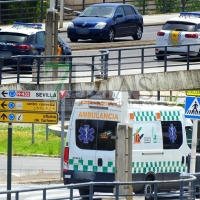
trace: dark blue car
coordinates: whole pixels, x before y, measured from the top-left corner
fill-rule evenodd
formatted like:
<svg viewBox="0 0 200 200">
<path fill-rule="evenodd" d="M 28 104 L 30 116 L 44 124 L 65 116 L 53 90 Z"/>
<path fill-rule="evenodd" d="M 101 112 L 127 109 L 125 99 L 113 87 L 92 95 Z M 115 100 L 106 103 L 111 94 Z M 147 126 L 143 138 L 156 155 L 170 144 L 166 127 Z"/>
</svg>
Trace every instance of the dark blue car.
<svg viewBox="0 0 200 200">
<path fill-rule="evenodd" d="M 3 29 L 0 30 L 0 57 L 3 58 L 3 66 L 8 66 L 14 68 L 16 68 L 17 62 L 17 58 L 11 56 L 23 55 L 21 56 L 30 56 L 29 57 L 27 57 L 23 57 L 20 61 L 20 67 L 25 67 L 31 69 L 32 66 L 37 66 L 38 62 L 38 60 L 36 56 L 44 56 L 45 54 L 45 31 L 42 27 L 42 24 L 27 23 L 15 22 L 12 27 Z M 71 50 L 68 45 L 64 42 L 62 40 L 59 36 L 58 38 L 58 55 L 71 55 Z M 65 60 L 61 61 L 65 63 Z M 62 59 L 66 59 L 68 58 L 64 58 Z M 31 56 L 33 56 L 35 57 L 30 57 Z"/>
<path fill-rule="evenodd" d="M 142 38 L 143 28 L 143 18 L 136 8 L 132 5 L 128 4 L 110 3 L 103 3 L 99 4 L 95 4 L 87 8 L 76 18 L 72 20 L 67 29 L 68 37 L 72 42 L 76 42 L 80 39 L 86 39 L 101 40 L 106 41 L 113 42 L 115 37 L 121 37 L 132 36 L 134 40 L 139 40 Z"/>
</svg>

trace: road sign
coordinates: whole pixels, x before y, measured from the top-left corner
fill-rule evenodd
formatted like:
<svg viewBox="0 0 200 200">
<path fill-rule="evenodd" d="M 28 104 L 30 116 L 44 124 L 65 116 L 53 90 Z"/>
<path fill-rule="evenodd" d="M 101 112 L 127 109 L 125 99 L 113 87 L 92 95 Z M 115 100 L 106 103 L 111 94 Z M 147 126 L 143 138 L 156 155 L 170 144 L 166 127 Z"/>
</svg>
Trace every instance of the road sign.
<svg viewBox="0 0 200 200">
<path fill-rule="evenodd" d="M 200 90 L 188 90 L 187 92 L 186 90 L 186 95 L 189 96 L 200 96 Z"/>
<path fill-rule="evenodd" d="M 48 124 L 57 124 L 58 122 L 58 114 L 56 113 L 34 113 L 28 112 L 30 113 L 24 112 L 15 112 L 3 111 L 1 112 L 0 113 L 0 122 L 20 123 L 31 123 Z"/>
<path fill-rule="evenodd" d="M 192 97 L 188 96 L 186 97 L 185 106 L 185 117 L 187 118 L 200 119 L 200 97 Z"/>
<path fill-rule="evenodd" d="M 9 90 L 7 91 L 0 91 L 0 98 L 15 99 L 25 99 L 25 100 L 27 99 L 42 100 L 40 99 L 45 100 L 56 100 L 58 99 L 57 92 L 55 91 L 28 91 Z"/>
<path fill-rule="evenodd" d="M 44 112 L 57 112 L 57 102 L 53 101 L 31 101 L 18 100 L 7 99 L 3 100 L 0 100 L 0 110 L 4 110 L 9 111 L 13 110 L 14 111 L 20 110 L 21 111 L 27 111 Z"/>
</svg>

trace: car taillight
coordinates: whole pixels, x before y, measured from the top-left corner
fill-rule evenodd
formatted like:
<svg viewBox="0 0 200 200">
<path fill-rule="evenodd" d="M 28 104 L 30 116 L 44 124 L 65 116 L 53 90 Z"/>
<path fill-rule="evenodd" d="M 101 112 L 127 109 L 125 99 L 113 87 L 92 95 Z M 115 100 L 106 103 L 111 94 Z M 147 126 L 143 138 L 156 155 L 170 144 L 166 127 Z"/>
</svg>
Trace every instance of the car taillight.
<svg viewBox="0 0 200 200">
<path fill-rule="evenodd" d="M 157 36 L 164 36 L 165 34 L 165 32 L 159 31 L 158 33 L 157 31 Z"/>
<path fill-rule="evenodd" d="M 19 45 L 18 44 L 17 49 L 22 50 L 30 50 L 30 46 L 28 45 Z"/>
<path fill-rule="evenodd" d="M 198 34 L 196 33 L 189 33 L 184 35 L 186 36 L 184 37 L 189 38 L 198 38 Z"/>
<path fill-rule="evenodd" d="M 68 170 L 69 154 L 69 147 L 65 147 L 64 149 L 64 153 L 63 166 L 63 172 L 67 172 Z"/>
</svg>

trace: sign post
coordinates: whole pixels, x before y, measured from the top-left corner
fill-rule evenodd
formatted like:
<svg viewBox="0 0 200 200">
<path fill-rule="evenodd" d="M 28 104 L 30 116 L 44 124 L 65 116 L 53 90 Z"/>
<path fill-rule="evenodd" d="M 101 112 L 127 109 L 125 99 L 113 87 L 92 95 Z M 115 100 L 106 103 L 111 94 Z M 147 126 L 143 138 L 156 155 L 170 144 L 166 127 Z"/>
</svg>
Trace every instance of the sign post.
<svg viewBox="0 0 200 200">
<path fill-rule="evenodd" d="M 8 145 L 7 149 L 8 147 L 7 163 L 7 190 L 11 190 L 11 185 L 12 169 L 12 123 L 8 123 Z M 9 194 L 7 194 L 7 200 L 11 200 L 11 193 Z"/>
<path fill-rule="evenodd" d="M 190 173 L 195 173 L 196 159 L 196 155 L 197 139 L 198 121 L 199 118 L 200 120 L 200 97 L 188 96 L 186 97 L 185 106 L 185 117 L 193 119 L 193 127 L 192 140 L 191 151 L 190 168 Z"/>
<path fill-rule="evenodd" d="M 57 101 L 57 93 L 54 91 L 19 91 L 11 90 L 9 91 L 0 91 L 0 122 L 8 122 L 8 143 L 7 152 L 8 150 L 7 159 L 7 190 L 11 190 L 12 166 L 12 123 L 25 123 L 54 124 L 58 124 Z M 7 194 L 7 200 L 11 200 L 11 194 Z M 33 134 L 32 136 L 32 144 L 34 141 Z M 47 101 L 37 101 L 39 100 L 49 100 Z M 31 101 L 32 98 L 35 101 Z"/>
<path fill-rule="evenodd" d="M 59 93 L 61 101 L 60 104 L 61 102 L 61 179 L 63 176 L 63 165 L 64 149 L 64 129 L 65 113 L 65 98 L 67 91 L 60 91 Z"/>
</svg>

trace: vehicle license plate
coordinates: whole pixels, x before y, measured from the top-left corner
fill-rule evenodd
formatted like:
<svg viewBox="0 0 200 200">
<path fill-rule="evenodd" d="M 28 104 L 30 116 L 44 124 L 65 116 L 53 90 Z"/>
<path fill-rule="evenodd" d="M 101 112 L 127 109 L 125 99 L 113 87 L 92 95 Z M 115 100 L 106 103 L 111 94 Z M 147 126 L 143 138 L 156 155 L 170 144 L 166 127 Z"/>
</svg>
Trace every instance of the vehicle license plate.
<svg viewBox="0 0 200 200">
<path fill-rule="evenodd" d="M 90 30 L 86 28 L 78 28 L 76 31 L 77 34 L 82 35 L 88 35 L 90 32 Z"/>
<path fill-rule="evenodd" d="M 171 31 L 170 35 L 169 36 L 169 45 L 180 45 L 181 43 L 181 32 L 179 31 Z M 175 48 L 180 47 L 178 46 L 172 46 Z"/>
<path fill-rule="evenodd" d="M 0 51 L 0 57 L 2 57 L 7 58 L 12 56 L 12 53 L 9 51 Z"/>
</svg>

